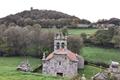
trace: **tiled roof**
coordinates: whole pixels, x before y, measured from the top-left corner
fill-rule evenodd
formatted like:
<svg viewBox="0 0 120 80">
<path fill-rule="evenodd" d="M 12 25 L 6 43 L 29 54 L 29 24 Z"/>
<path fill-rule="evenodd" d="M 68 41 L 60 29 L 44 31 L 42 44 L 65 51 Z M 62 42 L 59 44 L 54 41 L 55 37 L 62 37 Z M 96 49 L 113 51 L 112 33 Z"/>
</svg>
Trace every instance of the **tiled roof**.
<svg viewBox="0 0 120 80">
<path fill-rule="evenodd" d="M 77 61 L 78 59 L 77 60 L 77 55 L 71 51 L 67 49 L 59 49 L 52 52 L 52 53 L 47 56 L 46 60 L 51 60 L 49 59 L 54 58 L 52 57 L 56 54 L 62 54 L 60 55 L 65 54 L 66 54 L 68 58 L 72 61 Z"/>
<path fill-rule="evenodd" d="M 51 53 L 47 56 L 46 60 L 50 60 L 52 57 L 53 59 L 54 53 Z"/>
</svg>

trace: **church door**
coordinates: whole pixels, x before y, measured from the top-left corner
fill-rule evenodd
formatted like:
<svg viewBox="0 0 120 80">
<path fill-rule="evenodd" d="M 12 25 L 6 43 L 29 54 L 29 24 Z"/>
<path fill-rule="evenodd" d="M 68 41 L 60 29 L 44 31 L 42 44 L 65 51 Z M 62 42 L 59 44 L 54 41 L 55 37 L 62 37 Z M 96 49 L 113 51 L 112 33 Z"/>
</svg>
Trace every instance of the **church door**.
<svg viewBox="0 0 120 80">
<path fill-rule="evenodd" d="M 57 76 L 63 76 L 63 73 L 57 73 Z"/>
</svg>

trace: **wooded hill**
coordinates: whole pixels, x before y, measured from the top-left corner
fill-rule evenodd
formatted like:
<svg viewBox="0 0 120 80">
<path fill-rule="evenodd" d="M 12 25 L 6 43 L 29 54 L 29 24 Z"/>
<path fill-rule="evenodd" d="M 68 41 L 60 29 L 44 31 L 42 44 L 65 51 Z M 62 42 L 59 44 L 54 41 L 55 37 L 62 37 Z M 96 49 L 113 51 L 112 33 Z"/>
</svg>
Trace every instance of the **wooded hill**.
<svg viewBox="0 0 120 80">
<path fill-rule="evenodd" d="M 77 23 L 78 24 L 81 23 L 86 24 L 90 24 L 90 21 L 84 19 L 80 19 L 77 17 L 66 14 L 61 12 L 50 10 L 44 10 L 32 9 L 30 10 L 26 10 L 22 12 L 17 13 L 13 15 L 12 14 L 3 18 L 0 19 L 0 24 L 5 24 L 6 26 L 11 25 L 17 25 L 22 26 L 31 25 L 31 26 L 37 23 L 38 24 L 39 24 L 43 27 L 54 27 L 52 26 L 61 27 L 66 26 L 71 27 L 75 27 Z"/>
<path fill-rule="evenodd" d="M 97 24 L 112 24 L 120 26 L 120 19 L 116 18 L 110 18 L 109 20 L 105 19 L 99 20 L 95 23 Z"/>
</svg>

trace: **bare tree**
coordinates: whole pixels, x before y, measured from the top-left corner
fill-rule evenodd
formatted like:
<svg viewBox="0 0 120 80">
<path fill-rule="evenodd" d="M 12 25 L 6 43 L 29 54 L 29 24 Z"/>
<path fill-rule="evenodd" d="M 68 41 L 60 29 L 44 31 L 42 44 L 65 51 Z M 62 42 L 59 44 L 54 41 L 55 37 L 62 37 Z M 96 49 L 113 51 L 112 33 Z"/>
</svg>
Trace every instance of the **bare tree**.
<svg viewBox="0 0 120 80">
<path fill-rule="evenodd" d="M 20 42 L 21 38 L 20 40 L 22 29 L 22 28 L 18 26 L 14 27 L 9 27 L 6 31 L 5 29 L 4 36 L 6 39 L 5 40 L 7 44 L 7 45 L 9 48 L 10 52 L 14 53 L 14 55 L 19 55 L 21 43 Z"/>
</svg>

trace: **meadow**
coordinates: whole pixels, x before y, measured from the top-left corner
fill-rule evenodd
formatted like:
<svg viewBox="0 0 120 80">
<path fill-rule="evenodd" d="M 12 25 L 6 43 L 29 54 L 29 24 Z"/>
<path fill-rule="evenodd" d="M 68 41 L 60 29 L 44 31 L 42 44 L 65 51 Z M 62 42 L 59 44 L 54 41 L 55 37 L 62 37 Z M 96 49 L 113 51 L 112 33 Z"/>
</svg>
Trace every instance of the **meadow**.
<svg viewBox="0 0 120 80">
<path fill-rule="evenodd" d="M 0 57 L 0 80 L 69 80 L 71 79 L 61 77 L 57 77 L 46 75 L 44 75 L 40 73 L 38 73 L 24 72 L 18 71 L 16 70 L 17 66 L 21 63 L 20 62 L 24 61 L 24 57 Z M 84 70 L 79 71 L 79 77 L 81 74 L 85 74 L 87 78 L 89 78 L 93 75 L 100 71 L 100 70 L 99 68 L 87 65 L 86 65 Z M 28 57 L 28 60 L 33 69 L 34 69 L 40 65 L 41 64 L 41 60 L 37 58 L 34 58 Z"/>
<path fill-rule="evenodd" d="M 112 62 L 110 61 L 115 61 L 120 62 L 120 49 L 106 48 L 102 48 L 93 46 L 89 46 L 87 47 L 83 47 L 81 55 L 86 59 L 84 60 L 95 62 L 100 62 L 104 63 L 109 64 Z M 98 29 L 68 29 L 69 34 L 76 35 L 80 35 L 82 33 L 86 33 L 87 35 L 91 35 L 95 33 Z"/>
<path fill-rule="evenodd" d="M 21 63 L 20 62 L 24 61 L 24 57 L 0 57 L 0 80 L 68 80 L 61 77 L 56 77 L 45 75 L 40 74 L 42 73 L 38 73 L 24 72 L 16 71 L 17 66 Z M 41 60 L 40 59 L 28 57 L 29 62 L 31 65 L 33 69 L 37 67 L 41 64 Z"/>
<path fill-rule="evenodd" d="M 84 60 L 95 62 L 100 62 L 104 63 L 109 64 L 112 62 L 110 61 L 115 61 L 120 62 L 120 50 L 118 49 L 106 48 L 92 47 L 84 47 L 82 50 L 82 51 L 81 55 L 86 59 Z"/>
<path fill-rule="evenodd" d="M 44 75 L 40 73 L 36 73 L 24 72 L 16 71 L 16 67 L 23 61 L 24 61 L 24 57 L 0 57 L 0 80 L 71 80 L 67 78 L 57 77 L 50 76 L 48 75 Z M 84 47 L 82 50 L 81 56 L 82 55 L 85 59 L 86 60 L 92 61 L 96 62 L 99 61 L 107 63 L 110 63 L 111 60 L 118 61 L 119 63 L 120 59 L 120 50 L 114 49 L 108 49 L 93 47 Z M 88 79 L 88 80 L 94 75 L 100 71 L 100 68 L 98 67 L 93 66 L 89 65 L 85 65 L 85 68 L 83 70 L 79 70 L 79 76 L 83 74 L 85 74 L 85 75 Z M 41 59 L 37 58 L 28 57 L 28 60 L 29 62 L 32 67 L 32 69 L 35 69 L 37 67 L 41 64 Z"/>
<path fill-rule="evenodd" d="M 82 33 L 86 33 L 87 35 L 91 35 L 95 33 L 98 29 L 68 29 L 68 33 L 74 35 L 80 35 Z"/>
<path fill-rule="evenodd" d="M 98 29 L 93 29 L 89 28 L 91 29 L 87 28 L 89 29 L 68 29 L 69 36 L 70 35 L 80 35 L 82 33 L 86 33 L 87 35 L 91 35 L 95 33 Z M 48 31 L 48 30 L 56 32 L 60 30 L 61 29 L 50 29 L 42 28 L 42 31 Z"/>
</svg>

